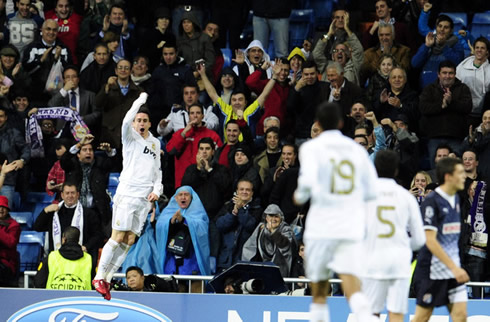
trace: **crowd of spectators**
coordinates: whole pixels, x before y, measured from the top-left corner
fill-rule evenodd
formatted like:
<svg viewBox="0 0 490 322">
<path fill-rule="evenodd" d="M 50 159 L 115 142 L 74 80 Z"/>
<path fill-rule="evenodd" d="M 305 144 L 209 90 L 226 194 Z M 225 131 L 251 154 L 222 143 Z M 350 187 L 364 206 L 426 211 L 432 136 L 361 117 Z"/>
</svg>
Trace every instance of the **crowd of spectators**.
<svg viewBox="0 0 490 322">
<path fill-rule="evenodd" d="M 125 268 L 136 265 L 148 273 L 208 274 L 222 271 L 240 260 L 271 261 L 279 265 L 283 277 L 298 275 L 299 243 L 290 225 L 304 210 L 291 202 L 301 164 L 297 160 L 299 145 L 323 131 L 315 121 L 316 106 L 325 101 L 339 103 L 344 115 L 342 132 L 367 149 L 373 159 L 378 150 L 391 149 L 399 153 L 401 161 L 397 179 L 421 201 L 437 184 L 432 171 L 440 158 L 455 155 L 464 159 L 468 188 L 461 192 L 464 205 L 462 252 L 475 270 L 469 270 L 472 281 L 485 280 L 489 274 L 487 232 L 479 223 L 490 224 L 490 211 L 481 206 L 490 177 L 490 41 L 465 29 L 457 30 L 452 19 L 440 11 L 455 9 L 450 2 L 372 0 L 370 23 L 361 24 L 360 7 L 352 1 L 341 1 L 332 13 L 330 25 L 317 29 L 301 48 L 288 45 L 289 16 L 297 3 L 277 0 L 223 1 L 176 0 L 147 2 L 104 0 L 73 1 L 69 0 L 24 0 L 0 1 L 0 20 L 4 26 L 0 36 L 0 160 L 6 160 L 2 165 L 0 194 L 9 199 L 0 206 L 11 210 L 14 190 L 24 198 L 29 191 L 45 191 L 56 199 L 37 216 L 33 229 L 49 232 L 49 250 L 58 250 L 63 228 L 75 225 L 80 228 L 82 249 L 95 256 L 104 239 L 109 237 L 112 214 L 110 197 L 106 192 L 109 173 L 122 170 L 121 125 L 126 112 L 142 91 L 147 92 L 152 133 L 162 141 L 162 175 L 167 202 L 161 201 L 133 252 L 129 254 Z M 250 8 L 253 12 L 253 39 L 240 39 Z M 7 250 L 16 231 L 7 239 L 0 235 L 0 255 L 12 256 Z M 231 65 L 226 67 L 220 48 L 228 47 L 232 50 Z M 16 269 L 10 258 L 1 257 L 0 269 Z M 157 250 L 156 260 L 149 264 L 142 255 Z M 7 214 L 0 219 L 2 226 L 14 227 Z M 275 49 L 268 50 L 272 34 Z M 54 223 L 62 227 L 54 233 Z"/>
</svg>

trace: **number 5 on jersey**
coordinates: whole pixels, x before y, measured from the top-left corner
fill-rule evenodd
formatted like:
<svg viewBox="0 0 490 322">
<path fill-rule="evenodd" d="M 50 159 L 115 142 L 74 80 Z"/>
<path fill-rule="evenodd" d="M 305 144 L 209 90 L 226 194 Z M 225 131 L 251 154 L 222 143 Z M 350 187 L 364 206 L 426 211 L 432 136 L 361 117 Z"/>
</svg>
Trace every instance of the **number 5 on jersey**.
<svg viewBox="0 0 490 322">
<path fill-rule="evenodd" d="M 392 206 L 378 206 L 376 211 L 378 220 L 383 224 L 389 226 L 390 230 L 388 233 L 384 234 L 378 234 L 377 238 L 389 238 L 393 236 L 395 232 L 395 226 L 392 221 L 389 220 L 383 217 L 383 212 L 394 211 L 396 207 Z"/>
</svg>

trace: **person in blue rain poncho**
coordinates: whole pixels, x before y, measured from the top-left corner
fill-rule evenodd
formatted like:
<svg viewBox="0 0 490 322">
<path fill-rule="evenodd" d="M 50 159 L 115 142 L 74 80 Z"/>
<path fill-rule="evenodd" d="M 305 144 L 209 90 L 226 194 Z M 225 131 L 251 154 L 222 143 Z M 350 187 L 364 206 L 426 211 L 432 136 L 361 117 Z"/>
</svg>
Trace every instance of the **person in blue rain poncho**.
<svg viewBox="0 0 490 322">
<path fill-rule="evenodd" d="M 145 273 L 156 274 L 210 275 L 209 257 L 210 253 L 208 231 L 209 220 L 204 208 L 196 192 L 189 186 L 181 186 L 176 192 L 165 209 L 160 213 L 157 208 L 155 219 L 156 225 L 151 224 L 148 218 L 145 231 L 135 246 L 131 250 L 123 266 L 123 270 L 134 265 L 141 267 Z"/>
</svg>

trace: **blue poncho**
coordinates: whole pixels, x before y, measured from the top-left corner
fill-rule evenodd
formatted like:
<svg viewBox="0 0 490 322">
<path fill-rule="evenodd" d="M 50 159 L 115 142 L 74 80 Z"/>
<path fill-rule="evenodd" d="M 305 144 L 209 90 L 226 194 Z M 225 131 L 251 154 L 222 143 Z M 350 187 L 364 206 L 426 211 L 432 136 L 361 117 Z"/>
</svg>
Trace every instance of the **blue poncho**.
<svg viewBox="0 0 490 322">
<path fill-rule="evenodd" d="M 201 275 L 210 275 L 209 259 L 210 253 L 208 232 L 209 220 L 201 201 L 196 192 L 189 186 L 182 186 L 176 192 L 165 209 L 160 214 L 157 209 L 156 218 L 157 222 L 155 230 L 150 224 L 148 220 L 143 234 L 136 244 L 131 249 L 123 266 L 124 271 L 131 266 L 137 266 L 143 269 L 146 274 L 164 274 L 164 267 L 167 254 L 168 232 L 169 232 L 170 220 L 177 210 L 181 209 L 181 213 L 189 229 L 195 254 Z M 192 200 L 188 208 L 184 209 L 180 208 L 175 198 L 177 194 L 182 191 L 188 191 L 192 196 Z"/>
</svg>

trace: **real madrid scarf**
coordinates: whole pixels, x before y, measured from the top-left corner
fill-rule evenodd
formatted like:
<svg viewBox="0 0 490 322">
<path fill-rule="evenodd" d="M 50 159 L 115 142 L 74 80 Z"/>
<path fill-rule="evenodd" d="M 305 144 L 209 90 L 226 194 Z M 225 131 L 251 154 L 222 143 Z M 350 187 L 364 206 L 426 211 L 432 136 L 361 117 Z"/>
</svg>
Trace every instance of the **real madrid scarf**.
<svg viewBox="0 0 490 322">
<path fill-rule="evenodd" d="M 469 215 L 471 222 L 470 221 L 471 229 L 471 234 L 470 243 L 475 246 L 483 248 L 487 247 L 488 240 L 488 236 L 486 224 L 484 218 L 484 205 L 485 197 L 487 190 L 487 184 L 482 181 L 478 181 L 477 185 L 475 189 L 475 193 Z"/>
<path fill-rule="evenodd" d="M 82 245 L 83 239 L 83 228 L 84 224 L 83 215 L 83 207 L 78 200 L 72 219 L 71 226 L 78 228 L 80 232 L 79 244 Z M 52 231 L 52 235 L 54 246 L 53 244 L 54 250 L 58 250 L 61 246 L 61 227 L 59 218 L 58 211 L 56 211 L 53 216 Z M 59 209 L 64 206 L 64 201 L 59 202 Z"/>
<path fill-rule="evenodd" d="M 47 108 L 39 108 L 37 113 L 32 114 L 27 121 L 26 132 L 26 141 L 31 147 L 31 157 L 37 157 L 41 158 L 44 157 L 44 150 L 42 142 L 42 132 L 37 120 L 48 119 L 62 119 L 71 122 L 70 125 L 71 131 L 74 138 L 79 141 L 86 135 L 90 133 L 89 129 L 82 119 L 78 112 L 66 107 L 49 107 Z"/>
</svg>

